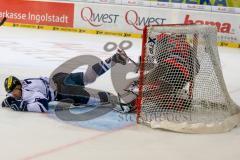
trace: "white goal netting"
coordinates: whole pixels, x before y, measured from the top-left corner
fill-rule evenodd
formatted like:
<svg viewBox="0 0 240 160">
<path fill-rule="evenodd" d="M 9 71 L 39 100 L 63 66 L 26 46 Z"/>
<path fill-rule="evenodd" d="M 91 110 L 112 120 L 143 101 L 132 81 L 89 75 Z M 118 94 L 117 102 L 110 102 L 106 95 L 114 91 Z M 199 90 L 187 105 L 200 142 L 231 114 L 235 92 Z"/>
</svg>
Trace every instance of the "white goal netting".
<svg viewBox="0 0 240 160">
<path fill-rule="evenodd" d="M 237 126 L 240 120 L 239 108 L 231 99 L 226 88 L 222 73 L 220 61 L 217 48 L 217 32 L 215 27 L 203 25 L 171 25 L 167 26 L 153 26 L 145 27 L 143 39 L 143 46 L 141 59 L 139 87 L 140 88 L 137 105 L 138 109 L 138 121 L 145 124 L 149 125 L 153 128 L 160 128 L 179 132 L 194 133 L 209 133 L 226 132 Z"/>
</svg>

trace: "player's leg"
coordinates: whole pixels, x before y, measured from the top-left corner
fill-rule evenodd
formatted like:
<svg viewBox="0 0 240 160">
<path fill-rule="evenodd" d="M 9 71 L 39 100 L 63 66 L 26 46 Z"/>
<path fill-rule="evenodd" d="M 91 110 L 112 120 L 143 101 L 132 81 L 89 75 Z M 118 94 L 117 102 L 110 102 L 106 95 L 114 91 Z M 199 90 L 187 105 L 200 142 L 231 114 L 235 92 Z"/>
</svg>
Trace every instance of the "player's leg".
<svg viewBox="0 0 240 160">
<path fill-rule="evenodd" d="M 121 102 L 120 97 L 115 96 L 112 94 L 107 92 L 103 92 L 96 90 L 83 87 L 85 86 L 77 85 L 73 85 L 64 83 L 65 80 L 68 75 L 67 73 L 59 73 L 53 76 L 53 81 L 55 84 L 57 88 L 57 95 L 56 100 L 58 101 L 70 103 L 76 106 L 81 105 L 94 105 L 94 106 L 103 104 L 110 103 L 114 104 L 116 106 L 113 110 L 123 113 L 127 113 L 135 110 L 135 101 L 136 95 L 133 95 L 134 98 L 128 102 Z M 121 95 L 124 96 L 128 96 L 129 94 L 132 95 L 132 93 L 128 92 L 130 93 L 126 95 Z"/>
<path fill-rule="evenodd" d="M 70 90 L 69 92 L 66 92 L 66 89 L 65 92 L 58 92 L 57 95 L 57 101 L 65 102 L 73 104 L 75 106 L 83 105 L 96 106 L 106 104 L 110 104 L 112 101 L 112 96 L 111 94 L 107 92 L 103 92 L 99 91 L 94 93 L 92 91 L 92 93 L 86 90 L 84 89 L 86 88 L 72 88 L 71 90 L 71 86 L 68 86 Z M 78 92 L 73 94 L 72 89 L 76 90 L 73 92 Z M 66 86 L 65 89 L 67 88 Z"/>
<path fill-rule="evenodd" d="M 128 60 L 128 56 L 126 54 L 123 50 L 118 49 L 117 53 L 114 54 L 114 55 L 107 59 L 103 61 L 101 61 L 93 65 L 88 67 L 85 73 L 84 72 L 70 73 L 58 73 L 53 76 L 53 79 L 55 79 L 55 81 L 59 81 L 56 83 L 59 84 L 59 85 L 63 83 L 67 85 L 79 85 L 84 86 L 88 84 L 92 83 L 100 76 L 107 72 L 110 68 L 114 66 L 118 63 L 124 65 L 126 64 Z"/>
<path fill-rule="evenodd" d="M 126 54 L 123 50 L 118 49 L 117 53 L 112 56 L 109 58 L 105 60 L 95 64 L 93 66 L 89 66 L 83 77 L 84 83 L 85 85 L 93 82 L 100 76 L 107 72 L 107 71 L 118 63 L 125 65 L 126 64 L 128 60 L 128 56 Z"/>
<path fill-rule="evenodd" d="M 107 92 L 104 92 L 97 90 L 85 88 L 84 85 L 80 85 L 81 83 L 76 84 L 76 81 L 71 81 L 73 80 L 69 79 L 69 74 L 65 73 L 58 73 L 53 76 L 53 81 L 56 86 L 57 96 L 56 100 L 61 101 L 67 102 L 75 104 L 83 104 L 92 105 L 97 104 L 110 103 L 114 100 L 114 96 L 111 94 Z M 77 76 L 80 80 L 83 74 L 84 73 L 79 72 Z"/>
</svg>

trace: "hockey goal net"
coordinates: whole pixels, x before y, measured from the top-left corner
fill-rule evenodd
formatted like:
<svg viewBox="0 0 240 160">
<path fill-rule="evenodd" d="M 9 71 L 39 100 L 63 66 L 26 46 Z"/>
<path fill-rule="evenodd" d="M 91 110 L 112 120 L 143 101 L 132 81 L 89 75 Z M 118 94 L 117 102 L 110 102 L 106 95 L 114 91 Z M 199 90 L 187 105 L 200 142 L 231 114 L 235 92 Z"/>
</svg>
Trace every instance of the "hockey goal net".
<svg viewBox="0 0 240 160">
<path fill-rule="evenodd" d="M 203 25 L 166 25 L 162 26 L 146 26 L 143 33 L 143 41 L 140 70 L 139 87 L 139 93 L 137 101 L 137 118 L 138 122 L 148 125 L 153 128 L 159 128 L 178 132 L 191 133 L 213 133 L 226 132 L 237 126 L 240 121 L 239 107 L 232 101 L 228 93 L 222 74 L 220 61 L 217 48 L 217 32 L 215 27 Z"/>
</svg>

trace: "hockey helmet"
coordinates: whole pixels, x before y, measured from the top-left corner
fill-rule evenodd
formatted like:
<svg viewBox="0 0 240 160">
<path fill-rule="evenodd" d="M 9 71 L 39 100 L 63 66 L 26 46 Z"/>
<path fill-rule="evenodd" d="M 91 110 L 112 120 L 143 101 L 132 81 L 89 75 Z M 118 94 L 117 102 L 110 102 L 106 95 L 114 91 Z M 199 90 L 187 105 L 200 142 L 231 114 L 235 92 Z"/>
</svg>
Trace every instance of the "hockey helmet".
<svg viewBox="0 0 240 160">
<path fill-rule="evenodd" d="M 4 83 L 4 87 L 7 93 L 8 92 L 9 93 L 13 91 L 17 85 L 21 85 L 21 83 L 19 79 L 13 76 L 10 76 L 6 78 Z"/>
</svg>

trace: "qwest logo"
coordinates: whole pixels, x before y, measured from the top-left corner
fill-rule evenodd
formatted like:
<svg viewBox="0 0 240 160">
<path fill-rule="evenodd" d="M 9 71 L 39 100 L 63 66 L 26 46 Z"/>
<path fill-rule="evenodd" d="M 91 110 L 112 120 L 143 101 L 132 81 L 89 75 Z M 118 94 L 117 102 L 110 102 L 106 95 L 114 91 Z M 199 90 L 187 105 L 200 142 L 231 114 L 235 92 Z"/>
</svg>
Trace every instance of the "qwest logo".
<svg viewBox="0 0 240 160">
<path fill-rule="evenodd" d="M 106 23 L 113 23 L 115 24 L 119 15 L 114 14 L 102 13 L 103 14 L 97 13 L 97 14 L 93 12 L 92 8 L 88 7 L 84 7 L 81 11 L 81 16 L 82 20 L 87 22 L 91 25 L 95 27 L 97 27 L 101 26 Z"/>
<path fill-rule="evenodd" d="M 147 25 L 158 25 L 163 24 L 166 19 L 164 18 L 148 17 L 140 17 L 137 12 L 138 11 L 132 10 L 130 10 L 126 12 L 125 16 L 125 20 L 127 24 L 132 26 L 136 29 L 139 30 L 143 30 L 143 27 Z"/>
<path fill-rule="evenodd" d="M 232 27 L 230 23 L 225 23 L 210 21 L 199 20 L 195 20 L 195 21 L 190 19 L 190 15 L 186 15 L 184 22 L 184 24 L 203 24 L 215 26 L 217 27 L 218 32 L 226 33 L 230 33 Z"/>
</svg>

